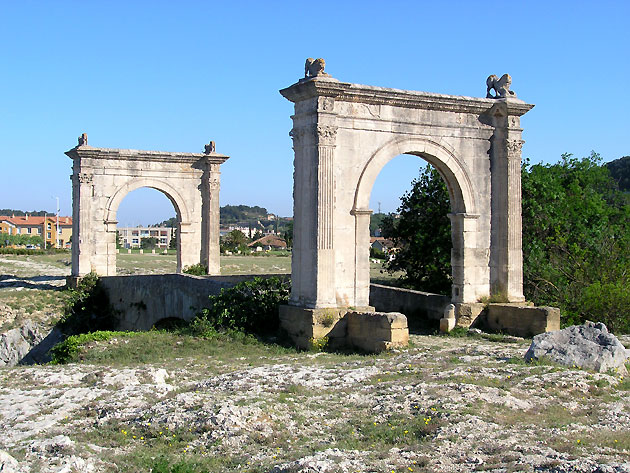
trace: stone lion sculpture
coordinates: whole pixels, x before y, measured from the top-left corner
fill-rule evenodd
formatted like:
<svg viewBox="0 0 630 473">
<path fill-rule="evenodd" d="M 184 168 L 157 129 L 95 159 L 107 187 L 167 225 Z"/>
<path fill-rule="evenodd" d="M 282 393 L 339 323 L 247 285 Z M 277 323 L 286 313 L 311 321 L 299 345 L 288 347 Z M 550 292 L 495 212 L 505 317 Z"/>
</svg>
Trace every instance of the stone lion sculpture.
<svg viewBox="0 0 630 473">
<path fill-rule="evenodd" d="M 321 58 L 315 59 L 311 58 L 307 58 L 305 65 L 305 78 L 315 77 L 320 76 L 327 76 L 328 74 L 324 72 L 325 66 L 325 60 Z"/>
<path fill-rule="evenodd" d="M 512 80 L 510 75 L 506 73 L 500 79 L 494 74 L 489 76 L 486 81 L 487 87 L 487 98 L 495 98 L 516 97 L 515 92 L 511 91 L 510 88 Z M 490 93 L 493 88 L 495 92 L 495 96 Z"/>
</svg>

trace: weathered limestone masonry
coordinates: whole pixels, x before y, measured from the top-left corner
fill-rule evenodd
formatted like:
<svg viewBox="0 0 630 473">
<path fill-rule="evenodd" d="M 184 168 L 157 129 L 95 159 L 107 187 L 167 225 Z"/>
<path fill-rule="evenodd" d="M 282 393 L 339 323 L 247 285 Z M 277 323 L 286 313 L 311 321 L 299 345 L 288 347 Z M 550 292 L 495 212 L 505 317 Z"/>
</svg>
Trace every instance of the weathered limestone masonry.
<svg viewBox="0 0 630 473">
<path fill-rule="evenodd" d="M 72 278 L 78 278 L 92 271 L 103 276 L 116 276 L 116 214 L 119 204 L 128 193 L 140 187 L 149 187 L 163 192 L 172 202 L 177 214 L 177 273 L 181 272 L 184 267 L 199 263 L 207 265 L 210 274 L 219 274 L 219 211 L 220 167 L 229 157 L 215 152 L 214 142 L 206 145 L 204 154 L 96 148 L 87 145 L 87 135 L 83 134 L 79 139 L 79 145 L 65 153 L 73 160 L 73 225 Z"/>
<path fill-rule="evenodd" d="M 521 138 L 520 117 L 534 106 L 518 99 L 510 89 L 510 76 L 488 78 L 488 98 L 473 98 L 375 87 L 341 82 L 324 72 L 324 60 L 307 60 L 305 77 L 279 93 L 295 104 L 291 134 L 294 151 L 294 239 L 292 267 L 292 291 L 289 305 L 282 308 L 283 325 L 290 329 L 293 320 L 299 325 L 318 320 L 322 312 L 333 309 L 343 313 L 351 307 L 369 312 L 369 259 L 369 199 L 373 184 L 381 170 L 390 160 L 401 154 L 417 155 L 437 168 L 447 184 L 451 201 L 453 289 L 451 299 L 458 314 L 474 319 L 484 307 L 477 302 L 482 298 L 499 295 L 510 302 L 524 302 L 522 285 L 521 206 Z M 302 340 L 316 334 L 307 332 L 292 334 Z"/>
</svg>

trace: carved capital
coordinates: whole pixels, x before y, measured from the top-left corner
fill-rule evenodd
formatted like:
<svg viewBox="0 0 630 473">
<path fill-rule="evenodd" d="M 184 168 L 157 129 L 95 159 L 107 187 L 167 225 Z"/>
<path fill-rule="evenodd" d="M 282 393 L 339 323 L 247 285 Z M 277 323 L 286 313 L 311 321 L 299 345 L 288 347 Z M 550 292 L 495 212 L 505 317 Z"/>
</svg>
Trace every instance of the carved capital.
<svg viewBox="0 0 630 473">
<path fill-rule="evenodd" d="M 318 145 L 330 146 L 334 146 L 336 143 L 336 137 L 338 128 L 336 126 L 322 125 L 318 125 L 316 130 L 317 134 Z"/>
<path fill-rule="evenodd" d="M 220 186 L 220 173 L 216 172 L 211 172 L 208 179 L 209 185 L 211 189 L 218 189 Z"/>
<path fill-rule="evenodd" d="M 506 143 L 508 154 L 510 156 L 516 156 L 520 157 L 522 148 L 524 141 L 522 140 L 507 140 Z"/>
<path fill-rule="evenodd" d="M 93 177 L 91 174 L 85 173 L 79 173 L 73 175 L 73 179 L 76 179 L 76 182 L 80 184 L 92 184 Z"/>
</svg>

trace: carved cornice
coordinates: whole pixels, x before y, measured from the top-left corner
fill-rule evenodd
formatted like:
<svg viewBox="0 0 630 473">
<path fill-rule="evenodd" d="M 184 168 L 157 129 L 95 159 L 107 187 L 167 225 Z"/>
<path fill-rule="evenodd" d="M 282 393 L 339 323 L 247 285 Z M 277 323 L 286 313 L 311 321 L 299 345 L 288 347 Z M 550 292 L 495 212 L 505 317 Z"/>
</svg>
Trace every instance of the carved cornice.
<svg viewBox="0 0 630 473">
<path fill-rule="evenodd" d="M 192 164 L 200 160 L 212 164 L 223 164 L 230 156 L 215 153 L 211 154 L 199 153 L 186 153 L 124 149 L 96 148 L 88 146 L 82 146 L 70 150 L 64 153 L 72 159 L 99 159 L 129 161 L 175 162 Z"/>
<path fill-rule="evenodd" d="M 333 97 L 335 101 L 394 106 L 430 110 L 480 114 L 487 113 L 494 107 L 498 105 L 503 105 L 507 114 L 521 116 L 535 106 L 516 98 L 508 98 L 494 99 L 459 96 L 377 87 L 355 84 L 321 80 L 317 81 L 313 80 L 295 84 L 279 91 L 283 96 L 293 102 L 300 102 L 315 97 Z"/>
</svg>

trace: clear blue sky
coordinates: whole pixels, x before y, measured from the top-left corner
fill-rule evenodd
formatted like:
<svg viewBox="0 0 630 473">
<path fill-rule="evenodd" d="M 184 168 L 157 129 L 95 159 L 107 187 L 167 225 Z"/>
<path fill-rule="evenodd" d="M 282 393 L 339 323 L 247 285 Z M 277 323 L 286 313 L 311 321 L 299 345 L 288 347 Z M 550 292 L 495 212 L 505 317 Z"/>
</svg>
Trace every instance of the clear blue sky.
<svg viewBox="0 0 630 473">
<path fill-rule="evenodd" d="M 522 154 L 535 162 L 556 162 L 564 151 L 583 157 L 595 149 L 606 162 L 629 154 L 630 79 L 630 1 L 429 2 L 425 1 L 212 2 L 208 1 L 0 1 L 0 208 L 55 209 L 55 196 L 59 196 L 62 214 L 71 214 L 71 160 L 64 155 L 83 131 L 88 133 L 91 146 L 197 152 L 211 139 L 217 142 L 217 151 L 232 156 L 223 167 L 221 203 L 259 205 L 283 216 L 292 214 L 292 153 L 290 137 L 292 105 L 277 92 L 302 77 L 305 57 L 325 57 L 329 74 L 343 81 L 396 88 L 483 97 L 487 75 L 510 73 L 517 96 L 537 106 L 522 119 L 526 143 Z M 418 158 L 397 158 L 384 169 L 373 191 L 372 209 L 395 210 L 399 196 L 417 174 Z M 154 223 L 175 214 L 169 202 L 157 192 L 138 190 L 123 201 L 118 216 L 120 223 Z"/>
</svg>

